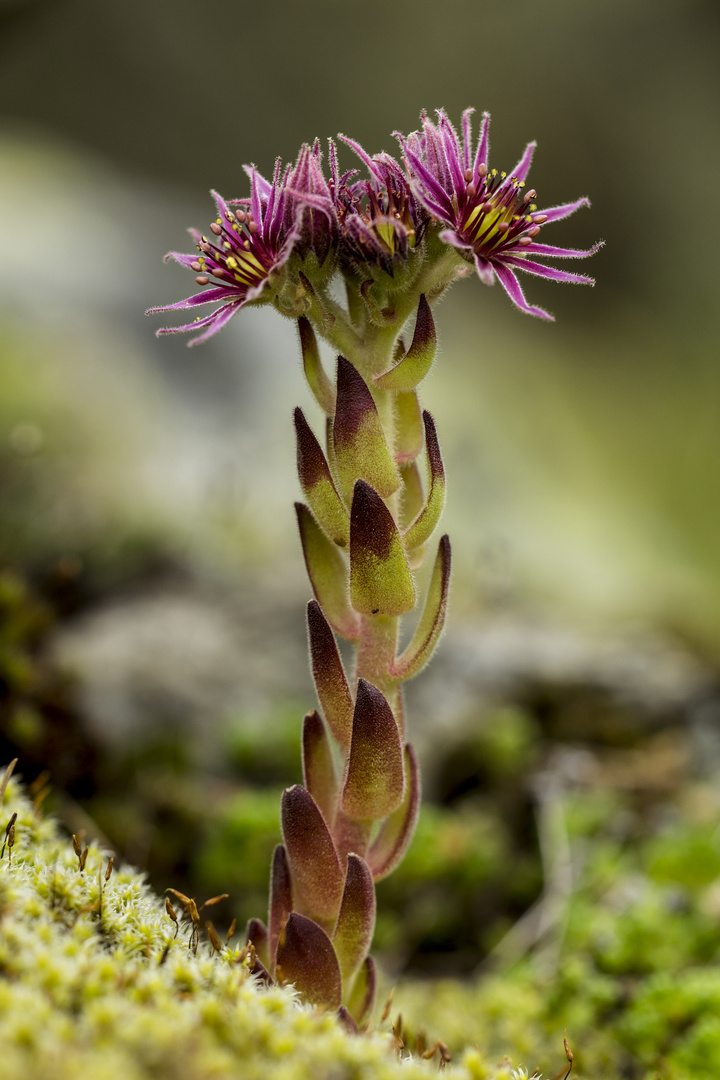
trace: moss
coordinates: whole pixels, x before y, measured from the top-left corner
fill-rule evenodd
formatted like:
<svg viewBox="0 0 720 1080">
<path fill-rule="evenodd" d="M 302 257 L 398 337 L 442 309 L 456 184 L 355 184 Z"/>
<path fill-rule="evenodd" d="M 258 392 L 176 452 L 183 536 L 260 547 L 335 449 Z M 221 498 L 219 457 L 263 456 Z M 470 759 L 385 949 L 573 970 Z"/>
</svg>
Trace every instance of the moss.
<svg viewBox="0 0 720 1080">
<path fill-rule="evenodd" d="M 90 844 L 83 872 L 69 838 L 62 836 L 53 821 L 42 817 L 12 780 L 5 794 L 1 815 L 6 823 L 16 813 L 14 844 L 0 862 L 0 1041 L 4 1080 L 72 1080 L 89 1075 L 95 1080 L 206 1080 L 242 1079 L 390 1080 L 401 1075 L 407 1080 L 435 1075 L 437 1063 L 410 1058 L 385 1031 L 365 1036 L 349 1036 L 333 1016 L 298 1004 L 292 987 L 263 987 L 249 974 L 241 947 L 226 945 L 217 953 L 203 937 L 196 952 L 187 947 L 188 926 L 177 933 L 160 899 L 153 895 L 138 872 L 126 867 L 107 875 L 108 855 Z M 450 1069 L 459 1080 L 511 1079 L 510 1068 L 494 1066 L 474 1049 Z"/>
</svg>

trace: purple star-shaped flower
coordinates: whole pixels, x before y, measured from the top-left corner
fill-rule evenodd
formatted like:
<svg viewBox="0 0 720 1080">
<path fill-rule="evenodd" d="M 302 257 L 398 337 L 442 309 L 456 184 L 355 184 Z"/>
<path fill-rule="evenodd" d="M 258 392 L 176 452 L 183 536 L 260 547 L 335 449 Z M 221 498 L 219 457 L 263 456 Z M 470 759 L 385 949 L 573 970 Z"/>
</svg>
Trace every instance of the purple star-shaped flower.
<svg viewBox="0 0 720 1080">
<path fill-rule="evenodd" d="M 221 304 L 213 312 L 184 325 L 158 329 L 157 335 L 202 330 L 189 344 L 194 345 L 217 333 L 243 306 L 260 300 L 296 250 L 304 254 L 313 246 L 320 263 L 324 261 L 332 245 L 336 228 L 334 208 L 321 168 L 318 147 L 303 146 L 296 165 L 282 172 L 280 160 L 276 164 L 272 182 L 267 181 L 254 167 L 245 167 L 251 182 L 251 197 L 226 201 L 213 190 L 219 216 L 210 226 L 212 238 L 190 229 L 197 246 L 197 254 L 168 253 L 166 260 L 171 258 L 196 273 L 196 283 L 204 290 L 176 303 L 149 309 L 147 314 L 175 310 L 185 310 L 212 303 Z"/>
<path fill-rule="evenodd" d="M 439 234 L 440 239 L 457 249 L 474 265 L 482 282 L 489 285 L 497 277 L 515 305 L 523 311 L 552 321 L 550 313 L 527 302 L 515 272 L 519 270 L 560 282 L 594 284 L 593 278 L 564 271 L 537 262 L 529 256 L 554 257 L 586 257 L 596 252 L 603 243 L 598 243 L 588 250 L 565 249 L 536 242 L 543 225 L 569 216 L 581 207 L 590 205 L 587 198 L 539 211 L 534 201 L 537 192 L 523 190 L 536 143 L 530 143 L 513 171 L 507 174 L 488 169 L 488 137 L 489 115 L 484 114 L 479 141 L 473 156 L 470 126 L 471 108 L 462 117 L 462 145 L 446 114 L 440 109 L 436 126 L 423 114 L 422 129 L 406 138 L 395 132 L 404 150 L 414 194 L 436 221 L 447 226 Z"/>
<path fill-rule="evenodd" d="M 400 165 L 389 154 L 381 153 L 372 157 L 356 142 L 344 136 L 339 137 L 353 149 L 367 167 L 371 179 L 349 182 L 356 173 L 355 169 L 339 177 L 334 145 L 331 141 L 330 156 L 332 178 L 330 186 L 333 193 L 343 252 L 353 262 L 374 262 L 391 273 L 395 264 L 407 259 L 409 253 L 419 242 L 429 217 L 423 206 L 419 204 Z"/>
</svg>

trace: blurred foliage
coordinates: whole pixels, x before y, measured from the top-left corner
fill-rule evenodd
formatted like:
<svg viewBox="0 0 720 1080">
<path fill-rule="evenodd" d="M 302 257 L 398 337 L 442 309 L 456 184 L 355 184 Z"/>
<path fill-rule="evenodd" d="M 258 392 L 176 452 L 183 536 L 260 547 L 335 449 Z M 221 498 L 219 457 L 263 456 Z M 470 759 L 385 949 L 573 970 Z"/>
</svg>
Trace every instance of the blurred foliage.
<svg viewBox="0 0 720 1080">
<path fill-rule="evenodd" d="M 509 1042 L 531 1061 L 549 1061 L 565 1027 L 580 1073 L 587 1076 L 710 1080 L 716 1076 L 720 1062 L 720 1029 L 715 1021 L 720 992 L 720 842 L 717 792 L 709 786 L 694 785 L 672 802 L 672 820 L 642 820 L 629 800 L 610 790 L 590 792 L 579 788 L 562 796 L 562 813 L 572 852 L 573 882 L 541 936 L 526 941 L 522 956 L 511 964 L 487 961 L 470 982 L 401 983 L 395 995 L 410 1043 L 418 1026 L 454 1047 L 474 1043 L 493 1054 Z"/>
<path fill-rule="evenodd" d="M 394 1007 L 407 1049 L 419 1049 L 441 1038 L 456 1056 L 477 1044 L 488 1061 L 508 1053 L 548 1072 L 555 1069 L 564 1028 L 582 1076 L 711 1080 L 720 1065 L 720 1030 L 715 1020 L 720 994 L 720 805 L 712 757 L 707 757 L 704 781 L 691 772 L 693 727 L 676 723 L 658 732 L 627 717 L 627 731 L 599 723 L 581 741 L 561 742 L 562 722 L 530 703 L 498 702 L 486 721 L 435 752 L 432 801 L 425 802 L 416 836 L 400 869 L 379 885 L 376 948 L 387 984 L 396 983 Z M 278 807 L 281 787 L 299 778 L 300 710 L 291 702 L 272 726 L 239 714 L 222 725 L 227 773 L 208 777 L 196 771 L 193 747 L 155 735 L 141 748 L 130 745 L 111 756 L 87 740 L 67 689 L 44 659 L 42 644 L 54 626 L 51 607 L 17 577 L 6 573 L 0 577 L 3 757 L 19 755 L 28 780 L 51 764 L 53 789 L 47 799 L 73 830 L 104 831 L 111 843 L 146 867 L 159 890 L 170 886 L 201 899 L 227 891 L 231 897 L 213 910 L 218 928 L 265 913 L 270 854 L 279 837 Z M 679 764 L 669 774 L 662 772 L 669 752 Z"/>
</svg>

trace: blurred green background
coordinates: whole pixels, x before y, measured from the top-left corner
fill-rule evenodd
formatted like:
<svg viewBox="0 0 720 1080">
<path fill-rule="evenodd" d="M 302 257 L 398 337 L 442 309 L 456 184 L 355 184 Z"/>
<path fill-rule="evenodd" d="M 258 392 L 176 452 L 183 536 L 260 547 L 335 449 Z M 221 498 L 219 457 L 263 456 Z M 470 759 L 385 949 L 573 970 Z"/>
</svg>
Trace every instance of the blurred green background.
<svg viewBox="0 0 720 1080">
<path fill-rule="evenodd" d="M 606 614 L 662 619 L 715 649 L 720 645 L 719 442 L 714 185 L 718 170 L 718 8 L 709 0 L 646 0 L 502 5 L 465 1 L 396 3 L 215 4 L 6 0 L 0 7 L 0 133 L 3 155 L 3 444 L 6 499 L 29 501 L 25 526 L 6 508 L 2 542 L 7 555 L 45 559 L 67 544 L 73 551 L 169 522 L 188 545 L 229 532 L 231 556 L 296 554 L 287 516 L 276 526 L 294 486 L 287 407 L 303 398 L 292 328 L 252 311 L 199 352 L 186 354 L 181 338 L 155 342 L 141 311 L 190 290 L 182 270 L 159 263 L 164 250 L 186 246 L 184 228 L 208 220 L 210 186 L 232 197 L 244 192 L 243 161 L 270 172 L 276 154 L 292 160 L 301 141 L 346 132 L 373 151 L 394 146 L 388 132 L 415 128 L 420 108 L 444 106 L 455 120 L 468 104 L 492 112 L 492 162 L 510 168 L 529 139 L 539 140 L 531 178 L 546 205 L 588 194 L 594 206 L 554 229 L 554 241 L 582 247 L 601 237 L 607 246 L 587 267 L 599 280 L 595 290 L 565 288 L 530 279 L 528 293 L 558 316 L 554 327 L 520 318 L 500 292 L 463 282 L 438 313 L 443 355 L 424 397 L 438 417 L 453 471 L 447 521 L 473 606 L 499 577 L 525 598 Z"/>
<path fill-rule="evenodd" d="M 450 629 L 433 668 L 410 689 L 410 720 L 426 764 L 427 808 L 406 868 L 381 894 L 378 942 L 390 970 L 470 972 L 538 895 L 544 875 L 537 834 L 538 776 L 613 793 L 608 818 L 630 839 L 656 826 L 682 786 L 719 770 L 717 674 L 720 651 L 720 389 L 716 182 L 720 169 L 720 7 L 712 0 L 630 0 L 496 4 L 476 0 L 292 3 L 5 0 L 0 5 L 0 283 L 0 581 L 3 757 L 17 752 L 28 780 L 50 769 L 55 807 L 72 829 L 102 830 L 124 855 L 149 870 L 156 886 L 233 893 L 227 915 L 261 914 L 280 788 L 298 779 L 299 718 L 313 700 L 305 653 L 302 609 L 308 593 L 290 507 L 297 494 L 290 409 L 307 402 L 293 326 L 262 310 L 247 311 L 209 344 L 188 352 L 181 337 L 157 340 L 143 309 L 187 295 L 193 285 L 183 270 L 160 262 L 166 250 L 187 248 L 186 226 L 205 227 L 213 212 L 209 188 L 234 198 L 246 192 L 243 162 L 270 173 L 276 155 L 292 161 L 302 141 L 344 132 L 373 152 L 394 147 L 390 131 L 415 129 L 421 108 L 444 107 L 456 122 L 467 105 L 491 112 L 491 165 L 510 169 L 530 139 L 539 141 L 531 176 L 541 207 L 589 195 L 593 207 L 552 228 L 552 241 L 567 246 L 607 245 L 582 269 L 598 279 L 593 291 L 526 278 L 526 295 L 558 317 L 552 326 L 520 315 L 501 291 L 470 280 L 459 283 L 436 312 L 442 352 L 423 394 L 438 424 L 451 484 L 445 524 L 453 539 L 456 565 Z"/>
</svg>

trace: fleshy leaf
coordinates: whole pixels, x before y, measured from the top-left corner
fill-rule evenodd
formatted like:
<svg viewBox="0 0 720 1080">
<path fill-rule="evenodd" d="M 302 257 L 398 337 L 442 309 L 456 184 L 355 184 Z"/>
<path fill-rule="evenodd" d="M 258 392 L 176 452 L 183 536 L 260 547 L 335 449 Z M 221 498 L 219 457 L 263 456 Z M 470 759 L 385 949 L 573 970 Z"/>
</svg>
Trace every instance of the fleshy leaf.
<svg viewBox="0 0 720 1080">
<path fill-rule="evenodd" d="M 246 933 L 246 943 L 252 943 L 258 958 L 262 964 L 266 969 L 270 969 L 269 938 L 268 929 L 262 921 L 256 918 L 252 918 L 248 921 Z"/>
<path fill-rule="evenodd" d="M 281 803 L 281 825 L 292 881 L 293 906 L 295 910 L 307 915 L 323 925 L 333 928 L 337 917 L 344 887 L 344 874 L 331 836 L 323 815 L 309 792 L 298 784 L 283 792 Z"/>
<path fill-rule="evenodd" d="M 400 505 L 399 522 L 402 528 L 406 529 L 414 520 L 423 508 L 425 502 L 421 477 L 417 462 L 406 462 L 400 466 L 402 481 L 402 487 L 400 497 Z"/>
<path fill-rule="evenodd" d="M 352 608 L 364 615 L 378 614 L 389 616 L 397 616 L 412 610 L 415 604 L 415 589 L 403 544 L 392 515 L 377 492 L 360 478 L 355 485 L 351 510 L 350 566 L 350 588 Z"/>
<path fill-rule="evenodd" d="M 317 601 L 310 601 L 307 610 L 307 619 L 312 671 L 318 697 L 327 723 L 334 737 L 343 749 L 349 748 L 352 730 L 353 701 L 333 632 Z"/>
<path fill-rule="evenodd" d="M 431 536 L 440 519 L 444 505 L 445 493 L 445 474 L 434 422 L 430 414 L 424 410 L 423 415 L 426 446 L 430 475 L 430 487 L 427 502 L 405 534 L 404 538 L 407 549 L 411 550 L 425 543 Z"/>
<path fill-rule="evenodd" d="M 383 389 L 401 391 L 414 390 L 430 370 L 435 357 L 437 342 L 434 322 L 430 307 L 424 294 L 422 294 L 419 302 L 416 323 L 412 343 L 405 357 L 391 369 L 375 379 L 376 385 Z"/>
<path fill-rule="evenodd" d="M 364 679 L 359 679 L 353 721 L 352 738 L 342 799 L 342 810 L 349 817 L 364 820 L 378 820 L 386 817 L 395 810 L 403 799 L 404 777 L 402 747 L 396 720 L 388 702 L 380 691 Z"/>
<path fill-rule="evenodd" d="M 451 562 L 451 551 L 449 537 L 445 534 L 440 541 L 423 612 L 411 641 L 400 657 L 396 659 L 391 668 L 390 675 L 400 680 L 406 680 L 417 674 L 430 658 L 443 629 L 447 608 Z"/>
<path fill-rule="evenodd" d="M 400 482 L 400 476 L 387 443 L 373 397 L 362 377 L 348 360 L 339 355 L 337 371 L 337 402 L 333 430 L 333 437 L 337 474 L 343 494 L 349 501 L 355 481 L 360 477 L 368 482 L 382 497 L 388 497 L 396 491 Z"/>
<path fill-rule="evenodd" d="M 356 978 L 350 991 L 347 995 L 345 1004 L 361 1030 L 367 1026 L 374 1003 L 377 989 L 377 976 L 376 967 L 372 956 L 368 955 Z"/>
<path fill-rule="evenodd" d="M 394 455 L 396 462 L 402 463 L 414 460 L 421 451 L 423 443 L 423 424 L 417 390 L 399 391 L 395 397 L 395 421 L 396 425 Z"/>
<path fill-rule="evenodd" d="M 314 710 L 304 716 L 302 736 L 302 761 L 304 783 L 327 822 L 331 827 L 334 816 L 338 788 L 331 747 L 325 726 L 319 714 Z"/>
<path fill-rule="evenodd" d="M 359 635 L 361 624 L 349 601 L 347 580 L 348 572 L 345 559 L 337 547 L 325 535 L 307 506 L 296 502 L 295 507 L 307 571 L 316 597 L 332 627 L 343 637 L 353 640 Z"/>
<path fill-rule="evenodd" d="M 359 1034 L 359 1027 L 346 1006 L 341 1005 L 337 1014 L 337 1018 L 342 1027 L 350 1034 L 356 1035 Z"/>
<path fill-rule="evenodd" d="M 307 1003 L 321 1006 L 329 1010 L 339 1009 L 342 996 L 342 985 L 339 965 L 331 941 L 323 929 L 310 919 L 294 911 L 289 918 L 278 946 L 277 959 L 277 973 L 279 981 L 294 984 L 302 999 Z"/>
<path fill-rule="evenodd" d="M 315 398 L 323 411 L 329 415 L 333 415 L 335 410 L 335 389 L 322 366 L 318 344 L 312 325 L 304 315 L 298 319 L 298 324 L 305 376 Z"/>
<path fill-rule="evenodd" d="M 297 464 L 300 483 L 304 494 L 317 520 L 329 538 L 339 546 L 346 547 L 349 541 L 349 515 L 335 487 L 328 464 L 320 444 L 309 426 L 300 408 L 294 410 L 294 419 L 297 443 Z"/>
<path fill-rule="evenodd" d="M 271 870 L 268 927 L 268 965 L 270 972 L 274 975 L 275 967 L 275 959 L 278 941 L 283 928 L 293 908 L 291 876 L 285 849 L 281 843 L 274 848 Z"/>
<path fill-rule="evenodd" d="M 348 986 L 358 971 L 369 950 L 374 932 L 376 907 L 375 894 L 372 874 L 365 861 L 356 854 L 351 853 L 348 858 L 345 888 L 333 940 L 333 944 L 339 963 L 344 987 Z"/>
<path fill-rule="evenodd" d="M 415 753 L 410 744 L 406 744 L 404 756 L 405 790 L 402 803 L 383 824 L 367 855 L 367 860 L 375 881 L 381 880 L 392 872 L 402 859 L 410 843 L 417 821 L 420 805 L 420 774 Z"/>
</svg>

